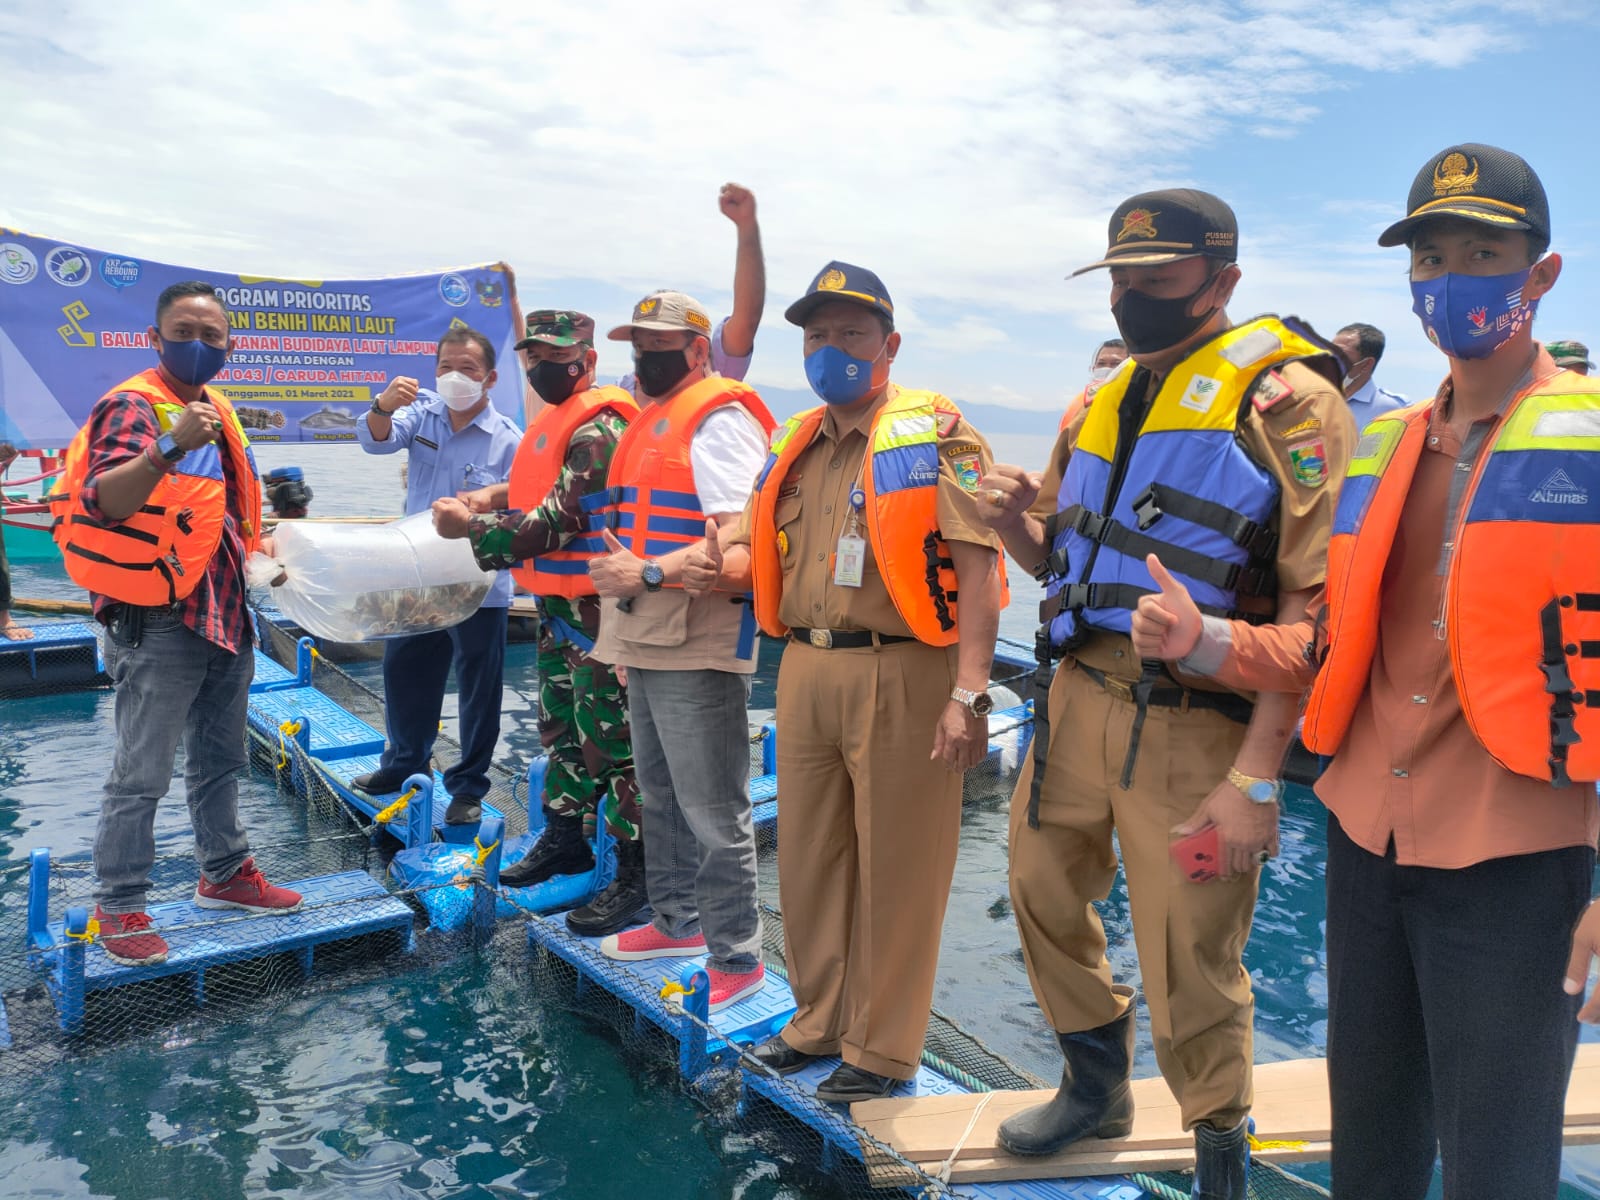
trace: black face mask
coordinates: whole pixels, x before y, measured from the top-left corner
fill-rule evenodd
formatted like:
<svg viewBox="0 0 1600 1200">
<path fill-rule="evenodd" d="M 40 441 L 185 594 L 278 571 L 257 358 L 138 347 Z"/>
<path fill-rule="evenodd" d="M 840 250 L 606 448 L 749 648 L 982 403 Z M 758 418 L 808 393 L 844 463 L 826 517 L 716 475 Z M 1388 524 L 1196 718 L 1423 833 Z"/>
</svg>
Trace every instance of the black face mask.
<svg viewBox="0 0 1600 1200">
<path fill-rule="evenodd" d="M 686 350 L 637 351 L 634 358 L 636 375 L 639 387 L 647 395 L 654 397 L 664 396 L 680 383 L 691 370 Z"/>
<path fill-rule="evenodd" d="M 542 360 L 526 370 L 526 374 L 529 382 L 541 399 L 550 404 L 559 404 L 571 396 L 587 374 L 584 359 L 571 362 L 558 362 Z"/>
<path fill-rule="evenodd" d="M 1132 289 L 1126 291 L 1112 308 L 1112 314 L 1130 354 L 1156 353 L 1181 343 L 1197 331 L 1216 312 L 1215 308 L 1208 309 L 1197 316 L 1190 316 L 1187 310 L 1192 301 L 1215 282 L 1211 276 L 1194 292 L 1184 297 L 1173 299 L 1160 299 Z"/>
</svg>

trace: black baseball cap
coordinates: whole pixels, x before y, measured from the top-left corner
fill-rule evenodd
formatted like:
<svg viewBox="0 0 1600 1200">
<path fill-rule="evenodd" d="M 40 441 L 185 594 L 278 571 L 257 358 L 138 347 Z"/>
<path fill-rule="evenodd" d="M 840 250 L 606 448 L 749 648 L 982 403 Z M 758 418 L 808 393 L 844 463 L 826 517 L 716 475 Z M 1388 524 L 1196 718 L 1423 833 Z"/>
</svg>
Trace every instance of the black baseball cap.
<svg viewBox="0 0 1600 1200">
<path fill-rule="evenodd" d="M 1431 157 L 1416 176 L 1409 192 L 1406 217 L 1387 228 L 1377 240 L 1382 247 L 1406 244 L 1417 225 L 1440 216 L 1452 216 L 1500 228 L 1527 231 L 1534 240 L 1549 244 L 1550 234 L 1548 203 L 1541 181 L 1524 159 L 1512 152 L 1485 144 L 1465 143 L 1446 148 Z"/>
<path fill-rule="evenodd" d="M 1233 263 L 1237 258 L 1237 221 L 1233 210 L 1221 199 L 1209 193 L 1193 189 L 1167 189 L 1138 194 L 1122 202 L 1113 213 L 1108 226 L 1108 248 L 1104 258 L 1072 272 L 1070 278 L 1092 270 L 1120 265 L 1154 265 L 1202 255 Z"/>
<path fill-rule="evenodd" d="M 892 301 L 880 278 L 874 273 L 861 267 L 835 260 L 830 262 L 817 273 L 803 297 L 789 306 L 783 315 L 791 323 L 802 327 L 816 308 L 832 300 L 852 301 L 872 310 L 888 321 L 891 331 L 894 325 L 894 310 Z"/>
</svg>

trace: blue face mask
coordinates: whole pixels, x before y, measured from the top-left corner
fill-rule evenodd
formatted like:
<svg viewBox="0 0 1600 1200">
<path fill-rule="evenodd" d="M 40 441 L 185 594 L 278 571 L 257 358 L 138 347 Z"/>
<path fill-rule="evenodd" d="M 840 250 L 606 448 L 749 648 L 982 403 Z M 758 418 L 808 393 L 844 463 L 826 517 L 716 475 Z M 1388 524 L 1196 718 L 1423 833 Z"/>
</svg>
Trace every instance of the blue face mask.
<svg viewBox="0 0 1600 1200">
<path fill-rule="evenodd" d="M 1476 359 L 1490 356 L 1526 325 L 1533 320 L 1538 300 L 1523 303 L 1522 293 L 1532 267 L 1497 276 L 1474 276 L 1451 273 L 1426 281 L 1412 281 L 1413 310 L 1419 317 L 1427 337 L 1446 354 L 1458 359 Z"/>
<path fill-rule="evenodd" d="M 209 345 L 200 340 L 174 341 L 162 339 L 159 356 L 160 362 L 175 380 L 191 386 L 202 386 L 216 376 L 222 368 L 227 355 L 226 349 Z"/>
<path fill-rule="evenodd" d="M 816 394 L 828 404 L 847 405 L 862 399 L 872 389 L 872 369 L 883 351 L 872 360 L 862 360 L 830 345 L 826 345 L 805 357 L 805 368 L 808 381 Z"/>
</svg>

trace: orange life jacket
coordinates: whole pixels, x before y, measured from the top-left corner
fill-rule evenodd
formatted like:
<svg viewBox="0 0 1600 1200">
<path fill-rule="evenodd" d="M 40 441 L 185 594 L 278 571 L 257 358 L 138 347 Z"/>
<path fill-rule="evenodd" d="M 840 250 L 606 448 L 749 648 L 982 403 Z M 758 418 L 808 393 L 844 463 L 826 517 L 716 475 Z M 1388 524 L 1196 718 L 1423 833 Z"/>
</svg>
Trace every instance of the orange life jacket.
<svg viewBox="0 0 1600 1200">
<path fill-rule="evenodd" d="M 864 513 L 869 543 L 894 607 L 920 642 L 946 647 L 957 642 L 958 587 L 952 559 L 938 527 L 937 500 L 939 477 L 938 438 L 961 414 L 949 399 L 931 392 L 900 389 L 874 416 L 861 486 L 865 494 Z M 789 631 L 777 617 L 782 595 L 782 558 L 775 515 L 778 496 L 796 458 L 813 442 L 821 428 L 824 410 L 821 406 L 794 416 L 773 440 L 767 463 L 758 479 L 751 531 L 751 547 L 755 612 L 760 627 L 771 636 L 783 637 Z M 1002 607 L 1009 600 L 1001 561 Z"/>
<path fill-rule="evenodd" d="M 608 408 L 630 423 L 639 411 L 633 396 L 615 386 L 588 388 L 557 404 L 546 404 L 528 427 L 520 443 L 509 475 L 509 498 L 512 508 L 531 510 L 543 503 L 560 475 L 573 433 Z M 604 549 L 599 534 L 574 537 L 563 547 L 536 556 L 512 568 L 512 576 L 533 595 L 573 598 L 596 594 L 588 572 L 588 561 Z"/>
<path fill-rule="evenodd" d="M 1073 420 L 1088 407 L 1095 389 L 1086 386 L 1069 401 L 1058 426 L 1058 435 L 1066 430 Z"/>
<path fill-rule="evenodd" d="M 53 532 L 69 576 L 83 588 L 132 605 L 153 606 L 175 603 L 189 595 L 199 583 L 219 545 L 227 512 L 227 488 L 222 454 L 246 510 L 240 531 L 247 554 L 258 547 L 261 518 L 261 487 L 249 443 L 228 399 L 208 387 L 204 397 L 222 416 L 222 446 L 211 443 L 189 452 L 156 485 L 140 509 L 121 522 L 99 521 L 81 504 L 90 455 L 88 423 L 77 433 L 65 454 L 63 473 L 51 498 Z M 164 432 L 186 407 L 154 367 L 116 386 L 107 393 L 135 393 L 150 403 Z"/>
<path fill-rule="evenodd" d="M 1469 728 L 1492 757 L 1508 771 L 1560 785 L 1600 780 L 1600 383 L 1563 370 L 1517 395 L 1470 476 L 1447 539 L 1444 622 L 1454 680 Z M 1431 401 L 1381 415 L 1366 427 L 1352 457 L 1329 546 L 1327 649 L 1305 713 L 1303 739 L 1317 753 L 1333 754 L 1342 743 L 1368 681 L 1378 641 L 1381 583 L 1412 478 L 1424 448 Z"/>
<path fill-rule="evenodd" d="M 592 525 L 598 538 L 600 528 L 609 528 L 623 545 L 640 557 L 657 558 L 705 537 L 705 516 L 696 492 L 690 449 L 694 433 L 712 411 L 733 403 L 745 408 L 769 436 L 776 423 L 757 393 L 744 383 L 712 375 L 692 385 L 668 400 L 644 406 L 620 439 L 609 468 L 607 492 L 596 500 L 597 517 Z"/>
</svg>

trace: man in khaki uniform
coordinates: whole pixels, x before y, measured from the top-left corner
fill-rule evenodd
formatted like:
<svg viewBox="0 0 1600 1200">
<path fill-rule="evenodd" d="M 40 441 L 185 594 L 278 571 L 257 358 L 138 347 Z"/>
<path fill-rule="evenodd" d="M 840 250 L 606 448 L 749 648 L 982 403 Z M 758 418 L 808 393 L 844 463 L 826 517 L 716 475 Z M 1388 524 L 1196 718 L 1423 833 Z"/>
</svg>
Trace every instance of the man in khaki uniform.
<svg viewBox="0 0 1600 1200">
<path fill-rule="evenodd" d="M 963 773 L 986 753 L 989 672 L 1004 589 L 997 537 L 978 517 L 975 491 L 991 460 L 988 446 L 944 396 L 898 388 L 888 377 L 900 344 L 889 295 L 873 272 L 834 261 L 785 315 L 803 328 L 807 376 L 824 405 L 793 418 L 776 438 L 756 491 L 724 554 L 709 539 L 697 564 L 685 569 L 685 587 L 750 588 L 763 630 L 788 639 L 778 681 L 779 873 L 788 970 L 798 1009 L 789 1026 L 754 1049 L 755 1056 L 785 1074 L 825 1055 L 845 1060 L 816 1090 L 819 1100 L 842 1103 L 885 1095 L 917 1069 L 930 1009 L 942 922 L 957 851 Z"/>
<path fill-rule="evenodd" d="M 1039 640 L 1041 685 L 1034 752 L 1012 799 L 1011 890 L 1030 980 L 1067 1060 L 1055 1100 L 1003 1122 L 1000 1140 L 1018 1154 L 1046 1154 L 1084 1136 L 1120 1136 L 1131 1126 L 1132 988 L 1114 986 L 1094 902 L 1107 896 L 1117 864 L 1112 832 L 1118 835 L 1157 1061 L 1197 1139 L 1196 1197 L 1243 1197 L 1251 1087 L 1251 988 L 1241 961 L 1256 898 L 1259 869 L 1277 849 L 1278 769 L 1295 721 L 1294 697 L 1240 695 L 1134 655 L 1128 634 L 1131 609 L 1155 587 L 1146 562 L 1152 552 L 1197 582 L 1212 610 L 1267 619 L 1298 618 L 1323 575 L 1336 494 L 1356 432 L 1337 385 L 1341 368 L 1327 343 L 1292 318 L 1262 317 L 1235 327 L 1224 309 L 1238 280 L 1236 220 L 1226 203 L 1201 191 L 1171 190 L 1131 197 L 1114 211 L 1105 259 L 1083 269 L 1110 268 L 1112 311 L 1132 356 L 1098 391 L 1093 406 L 1061 434 L 1045 479 L 1002 465 L 979 484 L 986 514 L 1012 554 L 1048 586 Z M 1169 855 L 1172 838 L 1215 832 L 1217 881 L 1192 883 Z"/>
</svg>

